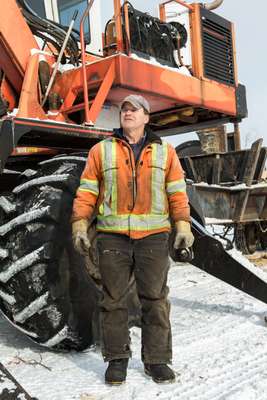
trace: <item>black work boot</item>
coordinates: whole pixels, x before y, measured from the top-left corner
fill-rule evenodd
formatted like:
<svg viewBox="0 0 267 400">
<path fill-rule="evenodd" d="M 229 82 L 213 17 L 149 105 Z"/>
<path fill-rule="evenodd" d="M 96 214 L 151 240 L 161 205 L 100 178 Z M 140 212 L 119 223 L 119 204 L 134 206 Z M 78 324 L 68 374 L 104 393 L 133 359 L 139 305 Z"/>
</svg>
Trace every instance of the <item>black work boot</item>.
<svg viewBox="0 0 267 400">
<path fill-rule="evenodd" d="M 116 359 L 109 361 L 109 364 L 105 374 L 105 383 L 112 385 L 119 385 L 125 382 L 127 374 L 128 358 L 124 358 L 122 359 Z"/>
<path fill-rule="evenodd" d="M 166 364 L 144 364 L 144 370 L 147 375 L 151 376 L 153 380 L 157 383 L 171 383 L 175 381 L 175 374 L 173 370 Z"/>
</svg>

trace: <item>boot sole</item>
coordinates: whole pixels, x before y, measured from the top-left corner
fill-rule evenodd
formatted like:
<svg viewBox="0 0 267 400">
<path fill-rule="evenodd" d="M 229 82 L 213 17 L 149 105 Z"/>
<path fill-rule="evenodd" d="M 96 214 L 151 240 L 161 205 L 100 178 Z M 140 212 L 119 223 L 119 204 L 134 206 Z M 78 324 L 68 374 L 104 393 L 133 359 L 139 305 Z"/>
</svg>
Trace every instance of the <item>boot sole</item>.
<svg viewBox="0 0 267 400">
<path fill-rule="evenodd" d="M 152 379 L 155 383 L 162 384 L 174 383 L 176 379 L 175 377 L 172 379 L 167 380 L 163 380 L 155 378 L 151 375 L 150 371 L 146 369 L 144 369 L 145 374 L 152 378 Z"/>
<path fill-rule="evenodd" d="M 105 381 L 105 384 L 112 386 L 119 386 L 126 383 L 126 380 L 122 381 Z"/>
</svg>

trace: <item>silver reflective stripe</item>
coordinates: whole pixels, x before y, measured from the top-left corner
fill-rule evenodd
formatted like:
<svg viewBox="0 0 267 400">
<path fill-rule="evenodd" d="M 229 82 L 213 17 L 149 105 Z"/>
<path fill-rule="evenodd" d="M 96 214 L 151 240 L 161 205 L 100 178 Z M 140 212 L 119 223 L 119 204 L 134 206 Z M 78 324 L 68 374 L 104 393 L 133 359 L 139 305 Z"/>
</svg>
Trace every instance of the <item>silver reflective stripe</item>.
<svg viewBox="0 0 267 400">
<path fill-rule="evenodd" d="M 104 187 L 103 214 L 106 216 L 117 213 L 117 178 L 116 155 L 116 139 L 108 139 L 101 142 L 102 166 L 103 170 L 104 182 Z"/>
<path fill-rule="evenodd" d="M 163 214 L 166 210 L 166 203 L 165 180 L 165 172 L 167 160 L 167 155 L 168 147 L 167 143 L 163 142 L 162 145 L 155 143 L 152 144 L 152 172 L 151 187 L 152 199 L 151 210 L 151 214 Z"/>
<path fill-rule="evenodd" d="M 90 192 L 98 196 L 99 192 L 99 183 L 97 180 L 81 179 L 79 189 L 79 191 Z"/>
<path fill-rule="evenodd" d="M 186 184 L 184 180 L 185 179 L 181 179 L 179 180 L 178 180 L 167 183 L 166 188 L 167 195 L 169 196 L 178 192 L 182 193 L 185 192 L 186 192 Z"/>
<path fill-rule="evenodd" d="M 138 215 L 134 214 L 126 214 L 122 215 L 116 215 L 104 216 L 98 215 L 97 220 L 97 229 L 101 230 L 114 231 L 150 231 L 156 229 L 166 228 L 170 228 L 169 216 L 166 214 L 159 215 L 143 214 Z"/>
</svg>

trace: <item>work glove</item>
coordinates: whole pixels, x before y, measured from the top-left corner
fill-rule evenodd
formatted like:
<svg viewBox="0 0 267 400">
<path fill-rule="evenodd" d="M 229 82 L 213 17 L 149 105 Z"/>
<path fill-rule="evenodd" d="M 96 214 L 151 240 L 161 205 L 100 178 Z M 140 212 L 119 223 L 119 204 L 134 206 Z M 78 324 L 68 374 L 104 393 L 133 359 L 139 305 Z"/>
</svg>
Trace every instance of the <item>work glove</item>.
<svg viewBox="0 0 267 400">
<path fill-rule="evenodd" d="M 91 245 L 90 241 L 88 237 L 88 230 L 89 224 L 88 220 L 84 219 L 80 219 L 72 223 L 72 235 L 73 243 L 75 250 L 81 254 L 82 255 L 88 255 L 89 249 Z"/>
<path fill-rule="evenodd" d="M 194 237 L 191 231 L 191 226 L 190 222 L 184 221 L 179 221 L 175 223 L 176 229 L 176 235 L 174 241 L 174 245 L 173 245 L 175 249 L 188 248 L 192 246 L 194 241 Z"/>
</svg>

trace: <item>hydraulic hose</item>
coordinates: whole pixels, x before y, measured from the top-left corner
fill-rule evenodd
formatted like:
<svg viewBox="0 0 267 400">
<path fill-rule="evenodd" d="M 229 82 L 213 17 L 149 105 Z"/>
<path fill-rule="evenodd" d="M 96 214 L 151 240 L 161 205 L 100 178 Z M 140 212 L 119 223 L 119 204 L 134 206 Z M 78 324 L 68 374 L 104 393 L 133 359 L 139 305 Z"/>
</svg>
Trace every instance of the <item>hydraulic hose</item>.
<svg viewBox="0 0 267 400">
<path fill-rule="evenodd" d="M 33 33 L 37 36 L 41 37 L 44 41 L 48 43 L 52 43 L 57 49 L 61 49 L 65 39 L 68 28 L 60 24 L 50 20 L 39 17 L 35 12 L 28 4 L 26 0 L 17 0 L 20 6 L 21 6 L 22 12 Z M 66 48 L 66 52 L 68 55 L 72 64 L 77 65 L 79 64 L 79 49 L 78 45 L 77 40 L 79 40 L 79 33 L 74 30 L 73 31 L 74 34 L 70 34 Z M 57 45 L 54 45 L 56 41 Z"/>
</svg>

